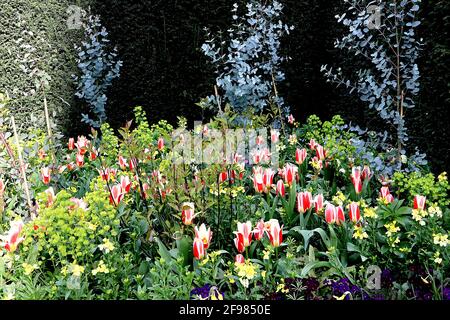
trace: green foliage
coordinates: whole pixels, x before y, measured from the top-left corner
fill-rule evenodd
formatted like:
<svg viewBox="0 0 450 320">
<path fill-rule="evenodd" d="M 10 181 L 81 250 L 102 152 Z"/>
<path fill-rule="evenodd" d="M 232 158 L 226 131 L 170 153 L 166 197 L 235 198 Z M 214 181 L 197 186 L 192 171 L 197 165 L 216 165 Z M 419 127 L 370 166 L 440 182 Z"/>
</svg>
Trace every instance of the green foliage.
<svg viewBox="0 0 450 320">
<path fill-rule="evenodd" d="M 75 2 L 66 0 L 52 0 L 43 2 L 38 0 L 13 0 L 4 2 L 0 8 L 0 22 L 2 29 L 0 36 L 0 91 L 8 93 L 13 99 L 11 103 L 11 112 L 16 118 L 16 123 L 22 127 L 34 126 L 39 127 L 45 125 L 43 101 L 43 93 L 45 89 L 51 116 L 61 129 L 71 124 L 70 115 L 71 109 L 74 105 L 74 94 L 75 90 L 70 76 L 76 71 L 76 66 L 74 44 L 80 41 L 81 33 L 77 30 L 70 30 L 67 26 L 66 21 L 69 16 L 66 9 Z M 80 0 L 75 3 L 81 6 L 88 5 L 89 0 Z"/>
<path fill-rule="evenodd" d="M 444 208 L 450 206 L 450 198 L 449 194 L 450 190 L 450 186 L 448 182 L 447 174 L 443 173 L 436 178 L 434 174 L 430 173 L 425 174 L 420 172 L 414 172 L 410 174 L 407 174 L 396 172 L 393 177 L 394 184 L 397 188 L 400 195 L 406 196 L 410 202 L 417 195 L 422 195 L 427 197 L 428 203 L 437 205 Z"/>
<path fill-rule="evenodd" d="M 114 244 L 119 232 L 119 220 L 116 215 L 115 209 L 108 201 L 108 194 L 104 189 L 104 184 L 100 181 L 94 181 L 91 187 L 92 191 L 86 194 L 84 200 L 89 210 L 77 207 L 75 203 L 71 200 L 74 196 L 63 190 L 56 195 L 56 199 L 52 205 L 48 207 L 48 199 L 46 194 L 39 195 L 38 202 L 41 208 L 39 218 L 34 221 L 34 226 L 30 224 L 28 228 L 36 228 L 35 232 L 30 232 L 33 236 L 26 239 L 25 244 L 25 251 L 29 251 L 36 245 L 41 260 L 44 261 L 48 259 L 56 265 L 74 261 L 83 264 L 91 259 L 93 254 L 102 243 L 103 239 L 110 238 Z"/>
</svg>

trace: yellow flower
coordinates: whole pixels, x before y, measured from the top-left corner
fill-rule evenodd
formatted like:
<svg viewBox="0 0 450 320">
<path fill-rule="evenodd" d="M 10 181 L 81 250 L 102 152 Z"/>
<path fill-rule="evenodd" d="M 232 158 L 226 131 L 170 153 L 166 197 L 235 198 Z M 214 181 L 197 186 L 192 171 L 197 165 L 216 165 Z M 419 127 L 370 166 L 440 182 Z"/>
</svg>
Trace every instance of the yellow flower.
<svg viewBox="0 0 450 320">
<path fill-rule="evenodd" d="M 433 236 L 433 240 L 434 244 L 438 245 L 442 247 L 446 247 L 450 242 L 448 238 L 448 235 L 438 234 L 434 234 Z"/>
<path fill-rule="evenodd" d="M 441 182 L 447 181 L 447 174 L 448 173 L 445 172 L 441 173 L 438 177 L 438 181 Z"/>
<path fill-rule="evenodd" d="M 80 277 L 83 272 L 84 272 L 85 268 L 74 263 L 70 265 L 69 270 L 70 273 L 77 277 Z"/>
<path fill-rule="evenodd" d="M 239 278 L 246 278 L 250 280 L 251 280 L 256 277 L 257 273 L 257 270 L 256 265 L 248 261 L 244 262 L 246 263 L 240 264 L 236 264 L 235 267 Z"/>
<path fill-rule="evenodd" d="M 347 296 L 351 294 L 351 293 L 347 291 L 347 292 L 344 293 L 341 297 L 335 296 L 333 296 L 334 299 L 339 300 L 344 300 Z"/>
<path fill-rule="evenodd" d="M 262 279 L 263 277 L 265 280 L 266 274 L 267 273 L 265 270 L 261 272 Z"/>
<path fill-rule="evenodd" d="M 297 135 L 290 135 L 289 138 L 289 144 L 291 145 L 295 145 L 298 141 L 297 137 L 295 136 Z"/>
<path fill-rule="evenodd" d="M 93 270 L 92 269 L 92 274 L 95 275 L 98 273 L 105 273 L 105 274 L 109 273 L 109 269 L 106 266 L 103 260 L 102 259 L 99 263 L 97 268 Z"/>
<path fill-rule="evenodd" d="M 269 260 L 270 258 L 271 251 L 269 250 L 265 250 L 263 251 L 264 257 L 263 255 L 263 260 Z"/>
<path fill-rule="evenodd" d="M 438 250 L 434 255 L 434 262 L 437 264 L 442 264 L 442 260 L 443 261 L 441 257 L 440 258 L 440 253 Z"/>
<path fill-rule="evenodd" d="M 113 244 L 109 239 L 105 238 L 104 240 L 103 238 L 103 244 L 99 245 L 98 248 L 102 251 L 106 253 L 108 253 L 114 250 L 115 248 Z"/>
<path fill-rule="evenodd" d="M 434 217 L 435 214 L 438 218 L 442 218 L 442 210 L 437 206 L 430 206 L 428 210 L 429 215 L 432 217 Z"/>
<path fill-rule="evenodd" d="M 378 218 L 378 216 L 376 212 L 376 208 L 366 208 L 363 212 L 363 216 L 366 218 L 374 219 Z"/>
<path fill-rule="evenodd" d="M 389 224 L 385 224 L 384 226 L 387 230 L 386 234 L 388 237 L 392 237 L 391 236 L 401 230 L 400 229 L 400 228 L 396 226 L 397 221 L 393 221 L 393 222 Z"/>
<path fill-rule="evenodd" d="M 340 191 L 338 191 L 334 197 L 332 199 L 333 202 L 339 206 L 342 206 L 346 200 L 347 199 L 345 195 Z"/>
<path fill-rule="evenodd" d="M 23 263 L 22 266 L 24 269 L 24 273 L 25 275 L 29 275 L 35 271 L 35 270 L 39 268 L 36 264 L 32 265 L 31 265 L 27 263 Z"/>
<path fill-rule="evenodd" d="M 353 238 L 361 240 L 368 238 L 368 235 L 364 230 L 362 226 L 359 226 L 355 225 L 354 228 Z"/>
<path fill-rule="evenodd" d="M 285 285 L 283 280 L 282 283 L 278 284 L 276 292 L 289 293 L 289 290 L 285 288 Z"/>
</svg>

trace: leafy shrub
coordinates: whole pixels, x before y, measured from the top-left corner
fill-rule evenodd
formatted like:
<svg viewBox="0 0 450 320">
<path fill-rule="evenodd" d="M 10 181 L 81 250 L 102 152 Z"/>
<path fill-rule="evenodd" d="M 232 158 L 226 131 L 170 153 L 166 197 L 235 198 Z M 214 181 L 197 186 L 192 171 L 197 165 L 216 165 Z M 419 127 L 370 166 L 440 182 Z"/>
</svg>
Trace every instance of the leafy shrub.
<svg viewBox="0 0 450 320">
<path fill-rule="evenodd" d="M 27 127 L 31 125 L 38 128 L 45 125 L 44 119 L 43 94 L 45 90 L 50 113 L 60 129 L 64 128 L 71 122 L 67 116 L 75 105 L 74 96 L 75 89 L 69 76 L 76 71 L 76 66 L 74 44 L 79 42 L 81 38 L 80 32 L 76 30 L 70 30 L 67 26 L 66 21 L 69 16 L 67 9 L 74 2 L 53 0 L 44 2 L 33 0 L 13 0 L 2 3 L 0 10 L 0 22 L 3 31 L 0 37 L 0 92 L 7 92 L 12 99 L 11 104 L 11 110 L 16 119 L 17 124 Z M 82 0 L 77 3 L 82 6 L 86 5 L 91 2 Z"/>
</svg>

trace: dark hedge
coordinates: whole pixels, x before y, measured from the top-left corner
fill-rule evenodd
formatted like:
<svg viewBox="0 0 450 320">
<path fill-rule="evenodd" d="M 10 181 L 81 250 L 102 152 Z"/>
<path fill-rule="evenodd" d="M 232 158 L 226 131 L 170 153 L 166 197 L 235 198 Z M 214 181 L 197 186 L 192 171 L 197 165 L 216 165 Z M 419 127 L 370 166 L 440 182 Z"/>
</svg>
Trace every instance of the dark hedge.
<svg viewBox="0 0 450 320">
<path fill-rule="evenodd" d="M 130 119 L 133 106 L 142 105 L 147 112 L 151 123 L 163 118 L 175 123 L 177 115 L 185 115 L 191 122 L 206 117 L 194 103 L 213 92 L 214 76 L 212 69 L 199 49 L 205 38 L 203 27 L 226 29 L 230 21 L 230 9 L 235 0 L 163 0 L 159 1 L 97 0 L 92 6 L 93 12 L 99 13 L 110 34 L 111 41 L 118 46 L 120 57 L 124 62 L 121 77 L 110 91 L 108 115 L 114 127 L 119 127 L 126 119 Z M 345 119 L 373 129 L 381 129 L 382 125 L 375 114 L 367 109 L 355 96 L 348 95 L 345 90 L 326 83 L 320 71 L 321 64 L 333 64 L 355 68 L 362 62 L 333 48 L 334 39 L 342 35 L 342 30 L 333 17 L 342 11 L 342 0 L 280 0 L 285 6 L 285 20 L 297 28 L 284 43 L 283 50 L 293 59 L 285 65 L 287 80 L 280 90 L 291 106 L 297 118 L 302 120 L 313 113 L 327 119 L 336 114 L 341 114 Z M 447 110 L 450 101 L 449 86 L 449 0 L 430 1 L 424 0 L 421 14 L 425 21 L 419 30 L 427 43 L 420 65 L 422 76 L 422 92 L 417 109 L 407 115 L 413 145 L 417 144 L 422 150 L 428 153 L 436 171 L 445 170 L 450 159 L 450 143 L 447 138 L 449 116 Z"/>
</svg>

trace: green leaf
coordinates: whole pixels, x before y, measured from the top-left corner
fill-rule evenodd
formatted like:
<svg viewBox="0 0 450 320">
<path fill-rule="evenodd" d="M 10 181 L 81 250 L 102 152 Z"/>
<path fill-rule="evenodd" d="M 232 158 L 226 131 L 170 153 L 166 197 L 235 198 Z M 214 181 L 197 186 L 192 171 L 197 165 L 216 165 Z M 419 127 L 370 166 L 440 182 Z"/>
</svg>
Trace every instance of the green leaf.
<svg viewBox="0 0 450 320">
<path fill-rule="evenodd" d="M 319 268 L 326 267 L 331 268 L 332 266 L 330 262 L 322 261 L 316 261 L 314 262 L 309 263 L 302 269 L 301 273 L 301 277 L 305 277 L 313 270 Z"/>
</svg>

